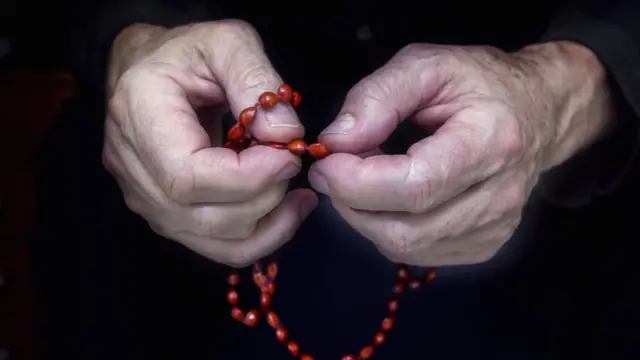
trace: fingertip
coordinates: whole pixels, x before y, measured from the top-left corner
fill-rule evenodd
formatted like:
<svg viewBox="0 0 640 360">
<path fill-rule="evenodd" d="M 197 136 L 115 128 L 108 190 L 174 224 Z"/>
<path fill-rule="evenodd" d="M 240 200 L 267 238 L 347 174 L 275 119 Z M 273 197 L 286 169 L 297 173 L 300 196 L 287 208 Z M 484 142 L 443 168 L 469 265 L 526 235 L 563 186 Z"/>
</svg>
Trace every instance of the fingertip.
<svg viewBox="0 0 640 360">
<path fill-rule="evenodd" d="M 320 173 L 313 169 L 309 171 L 308 178 L 309 182 L 313 189 L 314 189 L 318 192 L 326 195 L 330 195 L 328 184 L 324 176 Z"/>
<path fill-rule="evenodd" d="M 317 207 L 318 203 L 318 197 L 312 190 L 308 189 L 297 189 L 288 193 L 283 201 L 286 206 L 291 206 L 291 209 L 297 213 L 299 217 L 300 222 L 309 216 L 312 211 Z"/>
<path fill-rule="evenodd" d="M 260 240 L 260 244 L 266 248 L 265 254 L 273 251 L 291 239 L 301 224 L 315 208 L 318 203 L 318 199 L 315 193 L 309 189 L 296 189 L 286 194 L 281 203 L 268 215 L 260 221 L 258 228 L 253 236 Z"/>
<path fill-rule="evenodd" d="M 340 173 L 346 171 L 353 168 L 359 164 L 363 159 L 356 155 L 351 154 L 347 153 L 334 153 L 321 160 L 315 161 L 311 166 L 311 171 L 315 171 L 324 175 L 328 175 Z"/>
<path fill-rule="evenodd" d="M 361 104 L 362 109 L 355 111 L 345 112 L 341 113 L 332 124 L 327 127 L 319 136 L 319 141 L 326 144 L 333 152 L 358 153 L 362 153 L 382 144 L 395 129 L 398 121 L 394 119 L 380 118 L 381 110 L 374 114 L 366 109 L 366 105 Z M 353 103 L 349 107 L 356 107 Z"/>
<path fill-rule="evenodd" d="M 316 162 L 311 167 L 308 174 L 309 182 L 316 191 L 326 195 L 330 195 L 330 187 L 340 190 L 350 187 L 349 185 L 354 181 L 354 171 L 363 159 L 355 155 L 343 153 L 337 153 L 331 155 L 326 158 Z"/>
</svg>

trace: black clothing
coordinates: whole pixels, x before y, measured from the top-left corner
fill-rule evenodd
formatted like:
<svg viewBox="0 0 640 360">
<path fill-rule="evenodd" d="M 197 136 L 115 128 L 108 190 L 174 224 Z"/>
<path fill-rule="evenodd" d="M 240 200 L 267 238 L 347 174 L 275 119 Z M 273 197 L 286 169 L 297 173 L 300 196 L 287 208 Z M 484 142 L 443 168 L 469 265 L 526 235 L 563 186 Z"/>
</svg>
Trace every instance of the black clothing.
<svg viewBox="0 0 640 360">
<path fill-rule="evenodd" d="M 310 140 L 334 118 L 348 89 L 411 41 L 459 44 L 489 44 L 509 51 L 544 40 L 573 40 L 592 48 L 609 70 L 619 101 L 618 127 L 612 136 L 551 174 L 532 199 L 519 230 L 500 256 L 487 264 L 446 269 L 434 285 L 407 296 L 399 313 L 398 326 L 374 359 L 562 359 L 576 354 L 605 359 L 638 359 L 636 339 L 640 334 L 633 288 L 640 276 L 629 260 L 638 254 L 636 218 L 640 201 L 640 168 L 636 153 L 640 107 L 640 6 L 633 1 L 585 2 L 581 7 L 508 2 L 423 2 L 419 4 L 382 2 L 275 3 L 249 6 L 242 2 L 155 1 L 77 3 L 70 16 L 70 57 L 79 82 L 79 96 L 68 104 L 45 144 L 39 160 L 39 233 L 35 246 L 40 299 L 41 359 L 86 360 L 117 359 L 288 359 L 287 354 L 266 325 L 248 330 L 230 319 L 226 295 L 226 269 L 152 233 L 143 220 L 127 211 L 116 184 L 103 169 L 100 161 L 105 111 L 104 81 L 107 55 L 114 36 L 130 23 L 145 22 L 170 26 L 211 19 L 242 18 L 252 23 L 262 35 L 269 56 L 280 74 L 306 97 L 299 112 Z M 292 242 L 275 255 L 281 263 L 275 306 L 296 340 L 317 359 L 337 359 L 371 341 L 383 315 L 394 276 L 393 265 L 382 258 L 368 242 L 342 222 L 324 197 L 318 210 L 307 220 Z M 372 31 L 372 39 L 359 40 L 356 34 L 363 23 Z M 241 292 L 257 296 L 248 284 Z"/>
</svg>

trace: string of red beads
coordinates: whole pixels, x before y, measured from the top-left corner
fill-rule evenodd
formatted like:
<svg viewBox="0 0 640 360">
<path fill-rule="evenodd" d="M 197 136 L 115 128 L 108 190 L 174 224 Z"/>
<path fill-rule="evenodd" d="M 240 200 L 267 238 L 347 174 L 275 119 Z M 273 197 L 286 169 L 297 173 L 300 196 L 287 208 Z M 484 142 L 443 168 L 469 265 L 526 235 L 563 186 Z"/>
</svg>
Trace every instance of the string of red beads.
<svg viewBox="0 0 640 360">
<path fill-rule="evenodd" d="M 308 145 L 301 139 L 297 139 L 292 141 L 287 144 L 275 142 L 262 142 L 254 138 L 248 138 L 246 128 L 254 121 L 258 108 L 271 109 L 279 102 L 286 104 L 290 104 L 294 109 L 300 105 L 302 98 L 300 94 L 292 89 L 288 84 L 283 84 L 277 89 L 277 94 L 272 92 L 264 92 L 259 97 L 259 101 L 254 105 L 243 110 L 238 117 L 238 122 L 229 131 L 227 135 L 227 141 L 223 146 L 239 152 L 251 146 L 262 145 L 266 145 L 278 149 L 287 149 L 292 153 L 298 156 L 302 156 L 306 152 L 316 159 L 321 159 L 329 155 L 329 151 L 326 145 L 319 143 Z"/>
<path fill-rule="evenodd" d="M 272 300 L 276 289 L 275 282 L 278 272 L 278 264 L 273 261 L 268 263 L 265 273 L 259 261 L 254 264 L 252 274 L 253 282 L 260 291 L 260 308 L 244 311 L 239 306 L 239 295 L 236 288 L 240 281 L 239 273 L 233 270 L 228 278 L 230 288 L 227 294 L 227 300 L 232 307 L 231 312 L 231 317 L 249 327 L 255 327 L 259 322 L 261 317 L 265 318 L 269 326 L 274 329 L 277 341 L 285 345 L 291 355 L 302 360 L 315 360 L 312 356 L 302 352 L 299 344 L 291 339 L 286 328 L 272 307 Z M 238 122 L 229 130 L 224 147 L 239 152 L 252 146 L 263 145 L 278 149 L 286 149 L 295 155 L 301 156 L 307 153 L 316 159 L 321 159 L 329 155 L 329 150 L 326 145 L 319 143 L 308 145 L 301 139 L 293 140 L 287 144 L 274 142 L 263 142 L 251 137 L 247 136 L 247 128 L 254 120 L 259 108 L 270 109 L 280 102 L 296 108 L 300 105 L 302 97 L 287 84 L 281 84 L 276 93 L 270 92 L 265 92 L 260 95 L 256 104 L 243 110 L 238 117 Z M 370 359 L 374 354 L 375 348 L 384 344 L 388 332 L 395 327 L 395 316 L 399 306 L 399 297 L 407 288 L 415 289 L 434 280 L 436 275 L 435 269 L 431 268 L 427 270 L 421 278 L 412 275 L 412 267 L 405 265 L 398 265 L 396 279 L 391 298 L 388 302 L 388 315 L 382 320 L 379 331 L 375 335 L 371 344 L 365 346 L 357 353 L 344 355 L 340 360 L 363 360 Z"/>
</svg>

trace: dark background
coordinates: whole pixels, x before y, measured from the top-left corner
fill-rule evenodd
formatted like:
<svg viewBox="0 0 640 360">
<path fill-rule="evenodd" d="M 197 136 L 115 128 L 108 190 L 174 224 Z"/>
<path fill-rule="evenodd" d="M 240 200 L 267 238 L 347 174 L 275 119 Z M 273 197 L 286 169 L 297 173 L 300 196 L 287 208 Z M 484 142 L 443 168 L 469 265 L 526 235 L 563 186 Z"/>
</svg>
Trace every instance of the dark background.
<svg viewBox="0 0 640 360">
<path fill-rule="evenodd" d="M 518 313 L 519 307 L 493 299 L 491 293 L 476 285 L 475 291 L 484 295 L 486 302 L 497 309 L 487 309 L 503 313 L 503 318 L 487 324 L 485 329 L 468 328 L 467 333 L 478 332 L 478 344 L 482 343 L 480 333 L 488 328 L 505 328 L 512 324 L 508 312 L 511 305 L 515 316 L 537 318 L 537 327 L 524 335 L 544 332 L 555 333 L 564 343 L 552 344 L 554 348 L 581 353 L 590 346 L 605 353 L 619 351 L 629 354 L 633 344 L 637 344 L 637 305 L 634 285 L 638 284 L 637 256 L 639 235 L 637 230 L 638 196 L 637 185 L 640 181 L 640 175 L 637 167 L 617 191 L 596 201 L 584 209 L 565 209 L 550 207 L 544 220 L 539 226 L 552 235 L 542 237 L 529 258 L 519 267 L 531 282 L 515 288 L 516 298 L 543 305 L 541 312 L 548 310 L 544 315 Z M 70 16 L 66 7 L 69 1 L 33 3 L 14 0 L 0 3 L 0 36 L 10 47 L 8 55 L 0 57 L 0 74 L 43 74 L 68 71 L 71 67 L 66 46 Z M 37 100 L 11 101 L 13 107 L 5 107 L 0 118 L 4 123 L 10 114 L 22 124 L 31 115 L 39 127 L 17 127 L 18 131 L 4 134 L 14 138 L 11 147 L 1 149 L 10 155 L 23 153 L 18 146 L 27 144 L 31 146 L 24 157 L 16 158 L 11 167 L 0 167 L 1 175 L 10 179 L 9 183 L 21 189 L 27 178 L 8 175 L 8 170 L 19 169 L 19 174 L 27 174 L 32 167 L 33 156 L 41 138 L 27 139 L 28 134 L 44 135 L 55 116 L 56 105 L 49 114 L 31 113 L 32 108 L 44 107 L 62 85 L 52 86 L 48 80 L 38 80 L 30 83 L 22 78 L 18 82 L 4 81 L 2 96 L 20 93 L 20 99 L 36 92 Z M 185 286 L 184 291 L 193 291 L 193 297 L 199 296 L 198 290 L 211 279 L 197 267 L 204 264 L 196 262 L 189 267 L 167 255 L 175 264 L 165 272 L 174 271 L 184 277 L 168 280 L 175 285 Z M 28 340 L 4 341 L 3 334 L 16 334 L 18 327 L 11 327 L 0 332 L 0 348 L 6 348 L 12 354 L 10 359 L 31 360 L 28 348 L 34 345 Z M 26 313 L 34 308 L 22 307 L 20 315 L 2 312 L 0 316 L 0 330 L 5 326 L 21 326 L 20 336 L 33 334 L 33 319 Z M 461 14 L 460 22 L 449 26 L 468 27 L 467 31 L 478 35 L 473 26 L 488 25 L 473 19 L 473 9 L 467 9 L 467 13 Z M 72 293 L 81 293 L 72 283 L 60 286 L 55 276 L 49 276 L 45 285 L 51 293 L 64 289 Z M 354 9 L 354 31 L 366 16 L 366 9 Z M 509 20 L 496 16 L 502 23 L 484 27 L 489 33 L 505 31 L 500 25 L 508 24 Z M 89 139 L 78 140 L 92 155 L 80 155 L 93 158 L 96 142 Z M 8 276 L 9 284 L 19 281 L 29 281 L 33 278 L 26 272 L 16 272 L 20 277 Z M 3 244 L 7 233 L 0 232 L 0 255 L 16 258 Z M 32 293 L 25 291 L 15 298 L 17 303 L 30 305 Z M 79 202 L 86 194 L 73 193 L 78 187 L 69 186 L 62 190 L 73 194 L 73 201 Z M 547 320 L 570 325 L 571 333 L 561 334 L 566 328 L 543 324 Z M 119 208 L 121 200 L 115 197 L 107 200 L 101 199 L 103 205 Z M 25 201 L 21 193 L 11 197 L 7 203 L 10 207 Z M 514 3 L 496 7 L 500 11 L 516 10 L 524 4 Z M 151 272 L 167 267 L 149 260 Z M 150 288 L 164 290 L 166 277 L 161 284 L 145 284 Z M 441 301 L 457 301 L 464 304 L 464 294 L 452 300 L 443 295 Z M 504 36 L 504 47 L 517 46 L 518 41 L 509 42 L 508 36 Z M 91 266 L 92 259 L 74 259 L 78 263 Z M 99 211 L 92 209 L 86 219 L 98 218 Z M 16 268 L 25 269 L 31 268 L 26 257 L 25 262 Z M 68 160 L 62 163 L 71 170 L 75 160 Z M 182 278 L 195 278 L 194 283 L 184 285 Z M 63 200 L 67 194 L 62 192 L 50 196 Z M 5 322 L 3 316 L 17 316 L 18 320 Z M 512 279 L 506 279 L 505 283 L 514 284 L 517 280 L 515 274 Z M 314 100 L 322 96 L 309 96 L 311 108 Z M 458 346 L 453 335 L 450 339 L 452 347 Z M 391 41 L 385 44 L 391 49 L 397 46 Z M 192 312 L 198 316 L 203 314 L 195 307 Z M 174 323 L 184 325 L 184 319 L 176 319 Z M 139 255 L 147 254 L 140 244 Z M 164 244 L 167 249 L 175 250 L 172 244 Z M 540 31 L 539 27 L 532 27 L 532 34 Z M 98 171 L 99 166 L 94 164 L 90 171 Z M 71 312 L 75 310 L 71 304 L 65 304 Z M 32 189 L 24 188 L 25 193 L 32 194 Z M 319 112 L 324 104 L 315 104 Z M 606 329 L 615 329 L 609 337 Z M 510 335 L 517 339 L 519 334 L 515 332 Z M 4 263 L 0 263 L 0 271 L 4 271 Z M 291 68 L 294 74 L 302 69 Z M 88 303 L 87 308 L 95 309 L 94 305 Z M 611 359 L 630 358 L 625 355 Z M 149 342 L 153 343 L 156 339 L 150 336 Z M 459 40 L 454 37 L 440 40 Z M 101 316 L 108 317 L 110 313 L 104 312 Z M 94 284 L 96 289 L 102 288 L 100 284 Z M 6 194 L 13 190 L 1 189 Z M 320 270 L 308 269 L 314 274 Z M 298 8 L 307 6 L 299 2 Z M 594 333 L 595 327 L 603 330 Z M 90 186 L 78 181 L 78 185 Z M 204 328 L 210 324 L 199 324 Z M 433 329 L 434 333 L 444 329 Z M 149 239 L 151 245 L 156 239 Z M 211 335 L 203 332 L 203 337 Z M 65 334 L 57 334 L 63 339 Z M 151 292 L 145 296 L 153 297 Z"/>
<path fill-rule="evenodd" d="M 68 64 L 65 64 L 63 47 L 61 39 L 64 33 L 63 25 L 68 13 L 65 8 L 65 1 L 59 2 L 38 2 L 38 3 L 15 0 L 1 0 L 0 5 L 0 37 L 2 41 L 2 54 L 8 41 L 11 51 L 0 58 L 0 67 L 1 71 L 14 70 L 58 70 L 68 68 Z"/>
</svg>

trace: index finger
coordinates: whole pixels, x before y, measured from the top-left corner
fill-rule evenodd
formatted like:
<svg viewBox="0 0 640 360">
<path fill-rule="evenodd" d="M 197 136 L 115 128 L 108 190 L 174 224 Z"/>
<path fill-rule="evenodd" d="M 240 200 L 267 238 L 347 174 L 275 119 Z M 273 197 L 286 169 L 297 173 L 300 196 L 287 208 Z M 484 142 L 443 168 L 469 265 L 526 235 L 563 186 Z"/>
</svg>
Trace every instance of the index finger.
<svg viewBox="0 0 640 360">
<path fill-rule="evenodd" d="M 301 160 L 289 152 L 264 146 L 257 146 L 246 149 L 239 154 L 232 150 L 224 148 L 207 148 L 192 154 L 184 161 L 184 167 L 173 176 L 169 191 L 174 200 L 184 203 L 233 202 L 246 201 L 252 199 L 273 185 L 291 178 L 298 174 L 301 168 Z"/>
<path fill-rule="evenodd" d="M 216 80 L 224 90 L 232 112 L 237 119 L 244 109 L 254 106 L 261 95 L 266 92 L 276 93 L 279 86 L 284 82 L 271 63 L 265 52 L 260 38 L 256 31 L 247 23 L 236 20 L 223 20 L 212 27 L 212 34 L 216 34 L 203 48 L 204 59 Z M 304 136 L 304 129 L 295 112 L 291 107 L 279 101 L 268 111 L 258 111 L 251 126 L 252 134 L 263 141 L 287 142 Z"/>
<path fill-rule="evenodd" d="M 403 211 L 416 213 L 425 212 L 457 195 L 472 185 L 484 179 L 497 170 L 487 168 L 483 159 L 485 146 L 478 147 L 471 131 L 446 125 L 433 135 L 413 145 L 405 155 L 386 155 L 374 156 L 363 159 L 349 154 L 334 154 L 314 164 L 311 168 L 309 178 L 312 185 L 319 191 L 324 192 L 355 209 L 377 211 Z"/>
<path fill-rule="evenodd" d="M 243 201 L 253 198 L 256 194 L 278 181 L 286 180 L 299 172 L 300 160 L 287 151 L 273 149 L 266 147 L 257 147 L 248 149 L 239 154 L 229 149 L 221 148 L 212 148 L 209 136 L 199 123 L 196 113 L 185 97 L 182 88 L 168 78 L 152 76 L 143 72 L 128 80 L 128 86 L 124 86 L 122 91 L 115 94 L 111 104 L 120 117 L 136 116 L 135 121 L 120 122 L 130 142 L 135 143 L 134 150 L 168 197 L 179 203 L 224 202 Z M 140 96 L 143 90 L 152 88 L 158 91 L 154 96 Z"/>
</svg>

